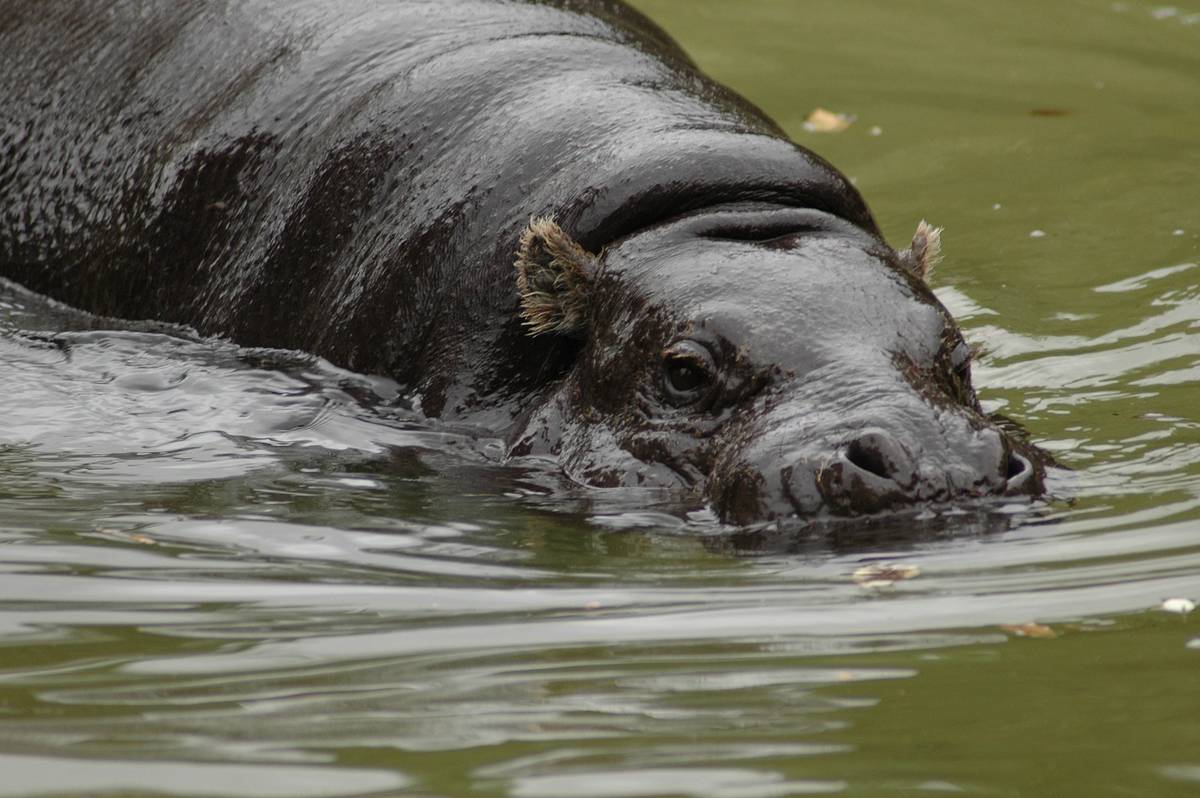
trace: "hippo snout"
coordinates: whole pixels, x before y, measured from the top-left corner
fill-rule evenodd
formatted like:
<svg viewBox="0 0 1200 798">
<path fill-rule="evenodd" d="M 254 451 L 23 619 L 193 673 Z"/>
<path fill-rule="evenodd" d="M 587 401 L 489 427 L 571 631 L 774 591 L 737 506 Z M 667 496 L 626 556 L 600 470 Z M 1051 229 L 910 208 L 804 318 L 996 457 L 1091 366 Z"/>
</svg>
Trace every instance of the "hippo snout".
<svg viewBox="0 0 1200 798">
<path fill-rule="evenodd" d="M 780 444 L 773 434 L 765 435 L 719 465 L 709 485 L 712 504 L 724 521 L 741 524 L 763 519 L 804 518 L 822 515 L 859 516 L 914 506 L 931 505 L 996 496 L 1037 493 L 1041 482 L 1033 459 L 1019 451 L 1004 433 L 993 426 L 976 426 L 971 419 L 954 414 L 914 428 L 892 430 L 879 425 L 836 429 L 809 438 L 809 443 L 798 449 Z"/>
<path fill-rule="evenodd" d="M 1005 493 L 1013 466 L 1012 455 L 1005 439 L 995 428 L 977 431 L 953 452 L 919 459 L 893 435 L 883 430 L 869 430 L 854 438 L 838 450 L 812 474 L 800 474 L 793 467 L 792 480 L 812 478 L 819 493 L 831 508 L 853 514 L 877 512 L 900 505 L 921 502 L 946 502 L 961 497 L 974 498 Z"/>
</svg>

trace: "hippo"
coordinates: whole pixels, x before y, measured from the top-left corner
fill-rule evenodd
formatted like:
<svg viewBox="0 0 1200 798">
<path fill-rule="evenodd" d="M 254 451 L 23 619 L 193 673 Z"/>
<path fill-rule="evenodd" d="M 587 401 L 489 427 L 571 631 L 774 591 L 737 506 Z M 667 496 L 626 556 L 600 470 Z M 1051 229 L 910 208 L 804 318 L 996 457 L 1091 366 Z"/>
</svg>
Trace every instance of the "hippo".
<svg viewBox="0 0 1200 798">
<path fill-rule="evenodd" d="M 101 316 L 177 323 L 248 346 L 305 350 L 352 370 L 391 376 L 427 418 L 474 425 L 505 441 L 509 458 L 552 458 L 571 481 L 595 488 L 662 487 L 738 526 L 877 514 L 1043 492 L 1045 460 L 1021 435 L 983 413 L 971 382 L 971 347 L 925 280 L 939 253 L 939 231 L 923 222 L 902 251 L 889 247 L 856 187 L 824 159 L 795 143 L 756 106 L 705 76 L 661 28 L 618 0 L 259 0 L 0 0 L 0 274 L 35 291 Z"/>
</svg>

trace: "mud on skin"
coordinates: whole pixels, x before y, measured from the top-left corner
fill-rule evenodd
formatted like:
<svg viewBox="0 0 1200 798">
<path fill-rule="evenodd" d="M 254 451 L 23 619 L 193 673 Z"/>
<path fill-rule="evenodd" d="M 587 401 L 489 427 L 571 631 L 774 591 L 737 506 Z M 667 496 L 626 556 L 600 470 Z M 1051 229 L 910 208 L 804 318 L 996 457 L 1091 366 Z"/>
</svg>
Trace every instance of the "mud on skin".
<svg viewBox="0 0 1200 798">
<path fill-rule="evenodd" d="M 701 75 L 665 32 L 620 2 L 339 2 L 233 4 L 168 0 L 5 0 L 0 32 L 0 274 L 95 314 L 187 324 L 246 345 L 305 349 L 356 371 L 389 374 L 407 386 L 429 416 L 481 425 L 508 439 L 511 455 L 554 455 L 569 478 L 598 488 L 630 485 L 675 487 L 732 524 L 874 514 L 915 506 L 1042 492 L 1043 457 L 982 414 L 970 379 L 970 349 L 924 280 L 938 250 L 938 232 L 924 224 L 900 253 L 887 246 L 861 196 L 835 168 L 788 138 L 753 105 Z"/>
</svg>

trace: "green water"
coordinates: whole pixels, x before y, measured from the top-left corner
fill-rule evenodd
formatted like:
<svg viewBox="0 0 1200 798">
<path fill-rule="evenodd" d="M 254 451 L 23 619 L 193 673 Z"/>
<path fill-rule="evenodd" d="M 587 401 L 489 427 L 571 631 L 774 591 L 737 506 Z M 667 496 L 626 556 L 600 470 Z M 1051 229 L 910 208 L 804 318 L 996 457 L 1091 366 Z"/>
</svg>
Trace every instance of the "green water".
<svg viewBox="0 0 1200 798">
<path fill-rule="evenodd" d="M 1200 794 L 1200 618 L 1157 610 L 1165 597 L 1200 598 L 1200 8 L 1131 2 L 896 2 L 892 0 L 640 0 L 709 73 L 742 92 L 857 181 L 893 244 L 901 244 L 923 217 L 945 228 L 946 258 L 932 282 L 984 352 L 975 376 L 986 404 L 1018 420 L 1074 471 L 1054 483 L 1061 498 L 997 531 L 966 518 L 933 536 L 854 550 L 815 542 L 754 553 L 698 524 L 686 525 L 635 498 L 606 499 L 493 465 L 454 434 L 368 413 L 351 398 L 354 378 L 308 360 L 263 364 L 217 344 L 138 335 L 75 334 L 65 349 L 0 335 L 0 796 L 427 796 L 775 798 L 794 795 L 1167 796 Z M 917 564 L 920 575 L 878 591 L 854 583 L 855 569 L 878 561 Z M 54 327 L 54 313 L 19 295 L 0 295 L 4 327 Z M 802 121 L 817 106 L 855 116 L 843 133 L 807 133 Z M 1004 625 L 1047 624 L 1056 637 L 1018 637 Z M 360 380 L 359 390 L 387 394 L 387 383 Z"/>
</svg>

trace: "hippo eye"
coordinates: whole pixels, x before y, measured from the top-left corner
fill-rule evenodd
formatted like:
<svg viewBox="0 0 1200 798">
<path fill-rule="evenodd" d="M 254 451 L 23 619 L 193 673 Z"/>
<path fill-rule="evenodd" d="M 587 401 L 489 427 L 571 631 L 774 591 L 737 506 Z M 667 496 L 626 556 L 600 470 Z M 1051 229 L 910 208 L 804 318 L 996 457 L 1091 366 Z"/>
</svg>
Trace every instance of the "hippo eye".
<svg viewBox="0 0 1200 798">
<path fill-rule="evenodd" d="M 694 392 L 703 386 L 707 379 L 707 375 L 693 364 L 685 360 L 679 359 L 673 359 L 667 362 L 667 379 L 672 390 L 678 394 L 686 394 Z"/>
<path fill-rule="evenodd" d="M 698 399 L 711 382 L 714 369 L 712 357 L 705 348 L 692 342 L 685 341 L 675 344 L 663 352 L 664 383 L 668 396 L 677 402 L 686 403 Z"/>
</svg>

